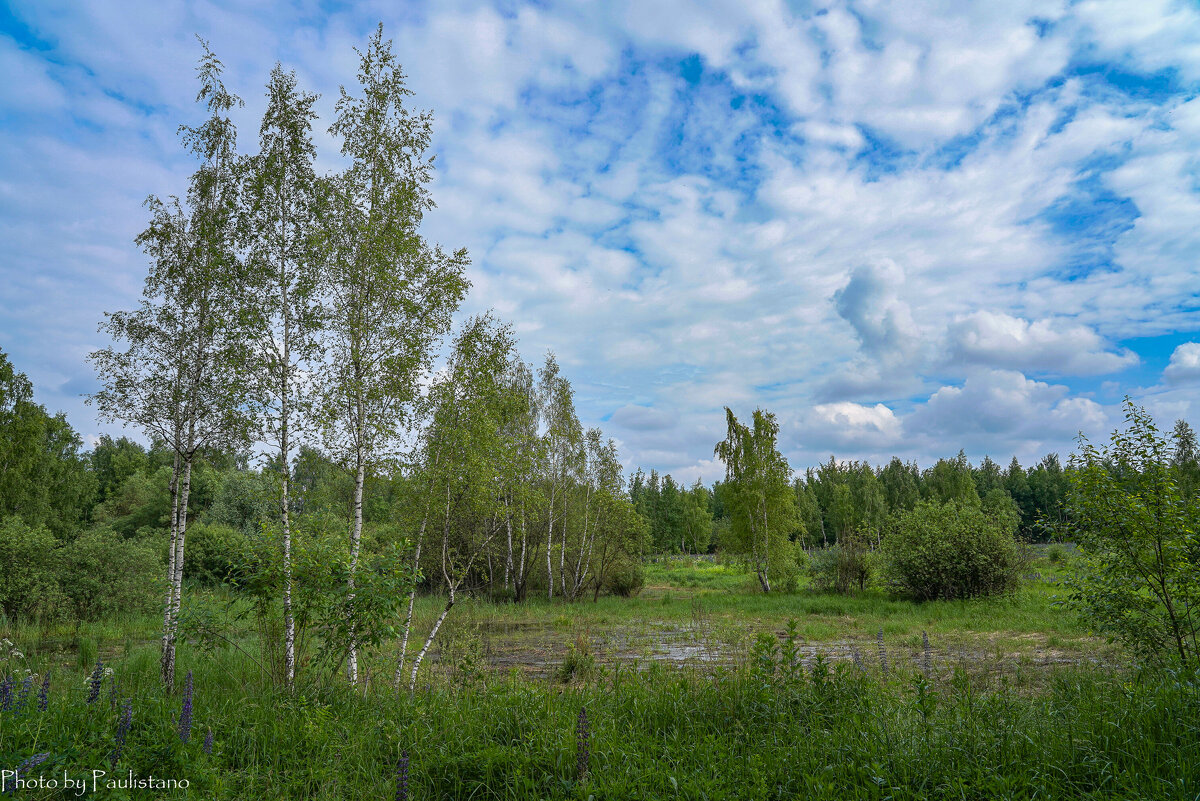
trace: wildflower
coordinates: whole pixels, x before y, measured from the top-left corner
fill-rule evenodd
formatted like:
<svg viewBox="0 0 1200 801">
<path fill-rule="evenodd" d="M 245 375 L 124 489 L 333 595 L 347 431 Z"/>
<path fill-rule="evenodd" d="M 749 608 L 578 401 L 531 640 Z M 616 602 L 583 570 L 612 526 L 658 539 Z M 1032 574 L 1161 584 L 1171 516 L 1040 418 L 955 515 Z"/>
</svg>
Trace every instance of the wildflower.
<svg viewBox="0 0 1200 801">
<path fill-rule="evenodd" d="M 105 673 L 102 662 L 98 657 L 96 665 L 87 682 L 89 689 L 89 693 L 86 700 L 88 704 L 94 703 L 99 697 Z"/>
<path fill-rule="evenodd" d="M 864 669 L 863 660 L 856 646 L 851 646 L 851 652 L 853 663 L 857 669 L 862 670 Z"/>
<path fill-rule="evenodd" d="M 9 711 L 12 707 L 12 703 L 13 699 L 12 695 L 13 685 L 12 678 L 6 672 L 0 680 L 0 711 Z"/>
<path fill-rule="evenodd" d="M 582 783 L 588 775 L 590 751 L 590 734 L 589 723 L 585 707 L 581 707 L 578 717 L 576 730 L 577 738 L 577 780 Z"/>
<path fill-rule="evenodd" d="M 111 756 L 111 766 L 115 769 L 123 751 L 125 743 L 132 721 L 132 699 L 126 699 L 122 709 L 122 713 L 118 725 L 114 750 Z"/>
<path fill-rule="evenodd" d="M 409 758 L 407 750 L 403 750 L 397 763 L 396 772 L 396 793 L 395 797 L 396 801 L 408 801 Z"/>
<path fill-rule="evenodd" d="M 203 745 L 203 749 L 205 753 L 211 755 L 213 747 L 213 734 L 211 728 L 208 728 Z"/>
<path fill-rule="evenodd" d="M 27 700 L 32 688 L 33 680 L 32 675 L 28 675 L 24 680 L 22 684 L 21 690 L 17 698 L 15 709 L 15 714 L 21 714 L 26 706 Z"/>
<path fill-rule="evenodd" d="M 13 786 L 15 787 L 17 781 L 26 773 L 47 760 L 51 754 L 47 753 L 42 753 L 33 755 L 20 764 L 16 769 L 13 775 Z"/>
<path fill-rule="evenodd" d="M 179 719 L 178 728 L 179 736 L 184 743 L 189 742 L 192 721 L 193 701 L 193 673 L 189 670 L 186 677 L 181 711 Z"/>
<path fill-rule="evenodd" d="M 48 696 L 51 679 L 51 675 L 48 670 L 44 676 L 38 695 L 38 707 L 40 712 L 45 712 L 48 707 Z"/>
<path fill-rule="evenodd" d="M 883 631 L 881 627 L 877 635 L 878 651 L 881 668 L 885 677 L 888 673 L 888 665 L 885 645 L 884 644 Z"/>
</svg>

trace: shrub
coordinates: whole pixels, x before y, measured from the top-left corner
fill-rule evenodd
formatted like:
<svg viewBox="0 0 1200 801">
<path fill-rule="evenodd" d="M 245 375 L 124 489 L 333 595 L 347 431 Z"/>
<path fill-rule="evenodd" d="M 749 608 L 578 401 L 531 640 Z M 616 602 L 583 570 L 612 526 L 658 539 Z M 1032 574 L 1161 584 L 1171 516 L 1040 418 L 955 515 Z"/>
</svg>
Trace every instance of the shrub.
<svg viewBox="0 0 1200 801">
<path fill-rule="evenodd" d="M 641 564 L 633 560 L 620 562 L 612 567 L 605 581 L 605 591 L 613 595 L 624 597 L 630 597 L 640 592 L 644 585 L 644 573 Z"/>
<path fill-rule="evenodd" d="M 1065 549 L 1061 544 L 1055 543 L 1049 546 L 1046 553 L 1048 561 L 1053 564 L 1058 564 L 1064 561 L 1066 553 Z"/>
<path fill-rule="evenodd" d="M 1111 445 L 1096 447 L 1081 437 L 1081 453 L 1073 458 L 1064 534 L 1076 541 L 1078 570 L 1071 582 L 1070 602 L 1095 628 L 1128 645 L 1137 655 L 1154 661 L 1195 667 L 1200 661 L 1200 496 L 1180 491 L 1178 468 L 1171 465 L 1171 447 L 1155 428 L 1149 414 L 1126 399 L 1126 430 L 1113 432 Z"/>
<path fill-rule="evenodd" d="M 814 550 L 809 558 L 809 572 L 815 589 L 826 592 L 847 593 L 854 589 L 864 590 L 872 577 L 875 566 L 872 553 L 863 539 L 854 535 L 843 536 L 835 545 Z"/>
<path fill-rule="evenodd" d="M 164 577 L 163 563 L 157 546 L 149 539 L 126 540 L 110 528 L 99 528 L 85 533 L 63 549 L 60 562 L 59 581 L 75 615 L 80 619 L 90 620 L 116 613 L 136 613 L 153 610 L 160 604 Z"/>
<path fill-rule="evenodd" d="M 248 546 L 248 540 L 243 532 L 228 525 L 213 523 L 198 522 L 189 524 L 186 537 L 185 577 L 204 585 L 215 586 L 241 577 L 241 567 L 245 562 L 244 556 Z"/>
<path fill-rule="evenodd" d="M 43 526 L 28 526 L 20 517 L 10 517 L 0 522 L 0 608 L 6 616 L 55 617 L 60 613 L 61 599 L 60 585 L 56 571 L 58 560 L 56 551 L 58 544 L 54 536 Z"/>
<path fill-rule="evenodd" d="M 926 501 L 896 516 L 892 523 L 892 530 L 884 540 L 885 570 L 889 583 L 901 593 L 916 600 L 955 599 L 1008 592 L 1015 589 L 1022 560 L 1017 541 L 1007 521 L 988 514 L 978 506 L 954 501 L 943 503 Z"/>
</svg>

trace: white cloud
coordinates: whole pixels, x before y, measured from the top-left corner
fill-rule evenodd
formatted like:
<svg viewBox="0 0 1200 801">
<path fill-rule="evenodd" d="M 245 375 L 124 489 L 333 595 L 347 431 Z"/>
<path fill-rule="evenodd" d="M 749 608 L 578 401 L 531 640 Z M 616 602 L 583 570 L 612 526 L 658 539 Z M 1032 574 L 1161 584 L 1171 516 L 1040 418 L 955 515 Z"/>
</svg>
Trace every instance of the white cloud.
<svg viewBox="0 0 1200 801">
<path fill-rule="evenodd" d="M 984 365 L 1026 371 L 1039 371 L 1067 375 L 1086 375 L 1116 372 L 1138 363 L 1138 356 L 1127 348 L 1116 351 L 1090 328 L 1062 320 L 1046 319 L 1032 322 L 1000 312 L 981 310 L 960 317 L 951 324 L 948 333 L 949 359 L 966 364 Z"/>
<path fill-rule="evenodd" d="M 1200 380 L 1200 342 L 1187 342 L 1176 347 L 1170 358 L 1168 366 L 1164 369 L 1163 378 L 1170 385 L 1192 383 Z"/>
</svg>

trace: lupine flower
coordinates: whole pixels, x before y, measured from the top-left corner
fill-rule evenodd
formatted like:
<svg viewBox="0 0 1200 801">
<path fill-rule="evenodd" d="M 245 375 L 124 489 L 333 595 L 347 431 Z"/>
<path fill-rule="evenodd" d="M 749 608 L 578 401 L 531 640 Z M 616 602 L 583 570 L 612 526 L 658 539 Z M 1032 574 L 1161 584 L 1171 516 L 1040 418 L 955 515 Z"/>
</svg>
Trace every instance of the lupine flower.
<svg viewBox="0 0 1200 801">
<path fill-rule="evenodd" d="M 111 766 L 115 769 L 123 751 L 127 735 L 131 726 L 133 713 L 132 710 L 132 699 L 126 699 L 122 709 L 122 713 L 118 725 L 114 750 L 111 756 Z"/>
<path fill-rule="evenodd" d="M 20 693 L 18 694 L 15 706 L 15 713 L 19 714 L 23 713 L 29 695 L 32 689 L 33 679 L 32 675 L 27 675 L 23 682 Z"/>
<path fill-rule="evenodd" d="M 205 753 L 211 755 L 213 747 L 213 734 L 211 728 L 208 728 L 203 745 L 203 749 Z"/>
<path fill-rule="evenodd" d="M 13 785 L 10 789 L 15 789 L 16 781 L 20 779 L 23 774 L 36 767 L 47 760 L 51 754 L 47 753 L 42 753 L 31 756 L 18 766 L 15 771 Z"/>
<path fill-rule="evenodd" d="M 931 645 L 927 634 L 924 630 L 922 633 L 923 647 L 923 671 L 927 678 L 931 674 L 932 664 Z"/>
<path fill-rule="evenodd" d="M 12 697 L 13 684 L 12 679 L 6 672 L 0 680 L 0 711 L 8 711 L 12 708 L 13 696 Z"/>
<path fill-rule="evenodd" d="M 40 712 L 45 712 L 48 707 L 48 696 L 51 679 L 51 675 L 48 670 L 44 676 L 38 695 L 38 707 Z"/>
<path fill-rule="evenodd" d="M 102 661 L 98 658 L 96 665 L 88 680 L 89 692 L 87 699 L 88 704 L 94 703 L 99 697 L 103 681 L 104 671 Z"/>
<path fill-rule="evenodd" d="M 877 635 L 878 651 L 881 668 L 885 677 L 888 673 L 888 665 L 885 645 L 884 644 L 883 631 L 881 627 Z"/>
<path fill-rule="evenodd" d="M 851 651 L 853 663 L 857 669 L 862 670 L 864 669 L 863 660 L 856 646 L 851 646 Z"/>
<path fill-rule="evenodd" d="M 408 801 L 409 758 L 407 750 L 402 751 L 396 767 L 396 793 L 395 797 L 396 801 Z"/>
<path fill-rule="evenodd" d="M 189 742 L 192 721 L 193 701 L 193 673 L 189 670 L 186 677 L 181 711 L 179 719 L 178 728 L 179 736 L 184 743 Z"/>
<path fill-rule="evenodd" d="M 585 707 L 581 707 L 577 722 L 577 780 L 582 783 L 588 774 L 590 751 L 590 734 L 589 723 Z"/>
</svg>

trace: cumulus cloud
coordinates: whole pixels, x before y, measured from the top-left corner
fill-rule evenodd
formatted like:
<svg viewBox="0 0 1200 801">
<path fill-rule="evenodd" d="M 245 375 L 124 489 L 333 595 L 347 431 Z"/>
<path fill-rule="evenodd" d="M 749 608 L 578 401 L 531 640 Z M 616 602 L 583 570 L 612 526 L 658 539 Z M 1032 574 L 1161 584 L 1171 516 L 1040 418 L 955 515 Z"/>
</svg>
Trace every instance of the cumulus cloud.
<svg viewBox="0 0 1200 801">
<path fill-rule="evenodd" d="M 1164 369 L 1163 378 L 1169 384 L 1175 385 L 1200 381 L 1200 342 L 1187 342 L 1176 347 L 1170 358 L 1168 366 Z"/>
<path fill-rule="evenodd" d="M 902 357 L 910 351 L 916 333 L 910 309 L 897 295 L 903 283 L 903 272 L 892 260 L 881 260 L 871 264 L 856 268 L 851 275 L 849 283 L 834 294 L 835 307 L 839 315 L 853 327 L 862 345 L 863 351 L 871 356 L 883 359 Z"/>
<path fill-rule="evenodd" d="M 936 442 L 959 442 L 975 451 L 990 442 L 998 446 L 1007 445 L 1015 451 L 1028 450 L 1033 443 L 1057 445 L 1070 440 L 1078 431 L 1102 431 L 1108 420 L 1103 408 L 1093 400 L 1071 395 L 1068 387 L 1028 379 L 1019 372 L 1006 370 L 987 370 L 971 374 L 961 386 L 943 386 L 904 420 L 904 434 Z"/>
<path fill-rule="evenodd" d="M 1068 375 L 1086 375 L 1112 373 L 1137 364 L 1138 356 L 1128 348 L 1116 350 L 1091 328 L 1063 320 L 1045 319 L 1032 322 L 1001 312 L 982 310 L 957 318 L 949 327 L 948 338 L 949 359 L 969 365 L 982 365 L 1026 371 L 1037 371 Z"/>
</svg>

